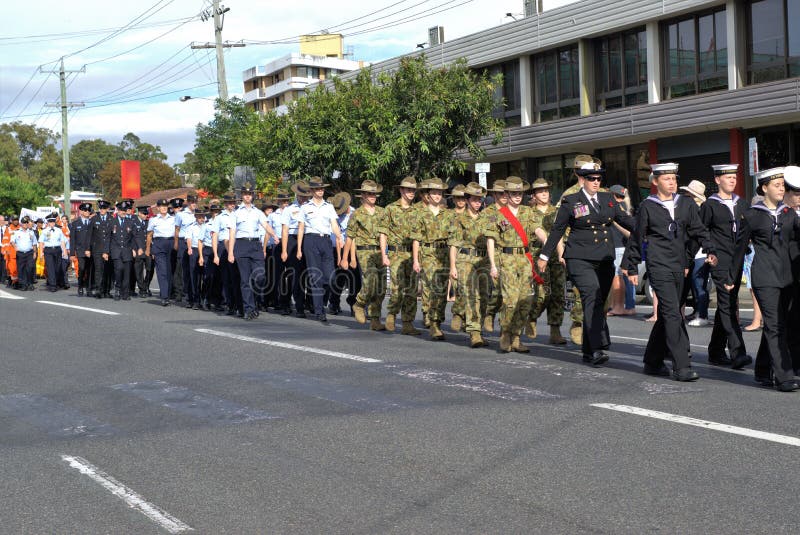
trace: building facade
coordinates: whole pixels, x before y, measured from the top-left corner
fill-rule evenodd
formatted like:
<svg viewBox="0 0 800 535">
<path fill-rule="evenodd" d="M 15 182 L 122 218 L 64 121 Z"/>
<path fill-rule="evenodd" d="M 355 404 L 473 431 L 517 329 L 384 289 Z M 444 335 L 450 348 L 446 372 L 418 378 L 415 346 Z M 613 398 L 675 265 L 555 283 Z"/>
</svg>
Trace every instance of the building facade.
<svg viewBox="0 0 800 535">
<path fill-rule="evenodd" d="M 681 186 L 696 178 L 706 183 L 708 193 L 715 191 L 710 164 L 731 162 L 740 164 L 739 194 L 745 196 L 753 195 L 753 171 L 800 160 L 800 31 L 792 27 L 800 23 L 800 0 L 585 0 L 429 48 L 425 52 L 430 63 L 435 67 L 465 57 L 473 68 L 504 74 L 504 84 L 497 92 L 505 103 L 495 112 L 507 125 L 503 141 L 499 145 L 484 144 L 491 167 L 489 182 L 513 174 L 529 179 L 544 177 L 552 181 L 556 195 L 569 185 L 569 166 L 575 153 L 590 153 L 602 158 L 608 171 L 608 182 L 628 186 L 636 202 L 649 191 L 649 163 L 672 161 L 680 163 Z M 373 65 L 376 70 L 396 69 L 400 57 Z"/>
</svg>

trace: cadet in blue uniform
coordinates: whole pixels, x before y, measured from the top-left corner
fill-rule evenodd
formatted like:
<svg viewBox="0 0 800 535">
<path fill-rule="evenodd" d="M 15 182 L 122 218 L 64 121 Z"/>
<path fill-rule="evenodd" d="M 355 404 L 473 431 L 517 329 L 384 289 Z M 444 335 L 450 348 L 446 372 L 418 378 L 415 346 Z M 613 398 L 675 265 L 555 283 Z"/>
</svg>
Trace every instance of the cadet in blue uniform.
<svg viewBox="0 0 800 535">
<path fill-rule="evenodd" d="M 234 225 L 233 220 L 237 202 L 233 196 L 225 195 L 223 199 L 224 209 L 215 219 L 213 244 L 214 256 L 214 262 L 219 265 L 225 302 L 227 307 L 227 315 L 233 315 L 244 316 L 241 295 L 241 288 L 238 269 L 234 261 L 229 261 L 229 252 L 233 252 L 230 238 L 233 233 L 231 229 Z"/>
<path fill-rule="evenodd" d="M 568 275 L 579 291 L 583 310 L 582 352 L 584 362 L 597 367 L 604 364 L 609 358 L 605 351 L 611 346 L 606 316 L 605 304 L 610 291 L 615 273 L 614 263 L 615 251 L 611 232 L 614 221 L 629 231 L 634 229 L 635 221 L 610 193 L 598 191 L 605 172 L 600 165 L 592 162 L 583 164 L 576 172 L 584 181 L 580 191 L 563 197 L 553 226 L 537 262 L 539 271 L 544 271 L 568 227 L 571 229 L 564 253 Z"/>
<path fill-rule="evenodd" d="M 171 298 L 173 302 L 178 303 L 182 301 L 184 296 L 183 277 L 183 265 L 179 257 L 180 247 L 180 238 L 179 225 L 175 225 L 174 234 L 173 249 L 171 255 L 171 267 L 172 273 Z M 173 215 L 177 222 L 184 205 L 184 199 L 180 198 L 174 198 L 169 200 L 171 210 L 170 215 Z"/>
<path fill-rule="evenodd" d="M 16 248 L 16 258 L 18 274 L 18 286 L 21 290 L 34 291 L 35 275 L 35 265 L 37 238 L 35 233 L 31 228 L 31 221 L 29 217 L 25 216 L 20 220 L 21 228 L 14 232 L 10 239 L 10 243 Z"/>
<path fill-rule="evenodd" d="M 79 214 L 70 225 L 70 255 L 77 258 L 78 262 L 78 271 L 76 275 L 78 283 L 78 297 L 83 296 L 86 291 L 88 296 L 91 296 L 91 286 L 92 264 L 91 252 L 92 232 L 92 226 L 90 223 L 90 216 L 92 207 L 90 203 L 83 203 L 79 205 Z"/>
<path fill-rule="evenodd" d="M 148 222 L 145 255 L 153 255 L 156 269 L 162 306 L 168 306 L 171 291 L 172 273 L 170 263 L 173 249 L 175 227 L 174 222 L 174 216 L 168 214 L 169 201 L 165 199 L 158 199 L 157 204 L 158 214 L 150 218 Z"/>
<path fill-rule="evenodd" d="M 657 194 L 649 197 L 641 203 L 636 227 L 629 240 L 623 260 L 629 278 L 635 286 L 638 282 L 638 266 L 642 257 L 642 243 L 647 242 L 647 255 L 646 262 L 650 283 L 658 298 L 657 320 L 652 329 L 644 357 L 644 370 L 645 374 L 669 376 L 670 372 L 663 363 L 668 356 L 673 362 L 672 376 L 679 381 L 694 381 L 700 377 L 691 367 L 689 353 L 689 341 L 684 319 L 681 314 L 680 303 L 687 266 L 687 244 L 690 239 L 696 240 L 708 255 L 706 260 L 713 268 L 717 263 L 714 246 L 700 218 L 698 206 L 691 199 L 677 194 L 678 163 L 651 164 L 652 172 L 651 181 L 656 183 Z"/>
<path fill-rule="evenodd" d="M 185 230 L 185 245 L 187 250 L 188 264 L 183 265 L 190 274 L 188 295 L 195 297 L 187 302 L 186 308 L 192 308 L 195 310 L 199 310 L 201 302 L 200 291 L 200 287 L 203 274 L 203 265 L 200 261 L 202 258 L 199 252 L 199 247 L 206 225 L 205 220 L 207 215 L 201 210 L 196 210 L 193 215 L 196 222 Z"/>
<path fill-rule="evenodd" d="M 219 267 L 214 260 L 214 255 L 213 240 L 216 227 L 216 220 L 220 211 L 220 206 L 217 204 L 210 204 L 209 211 L 210 216 L 205 224 L 201 226 L 201 231 L 200 240 L 198 244 L 198 263 L 202 268 L 202 279 L 200 289 L 200 293 L 201 307 L 208 312 L 213 304 L 216 310 L 221 310 L 221 305 Z"/>
<path fill-rule="evenodd" d="M 108 212 L 111 203 L 102 199 L 98 201 L 98 212 L 91 218 L 90 225 L 92 226 L 91 237 L 91 247 L 90 252 L 93 259 L 93 268 L 94 282 L 93 286 L 94 296 L 99 299 L 103 297 L 110 297 L 110 287 L 107 286 L 107 270 L 112 268 L 109 265 L 109 257 L 107 248 L 108 244 L 108 239 L 111 229 L 112 219 Z"/>
<path fill-rule="evenodd" d="M 189 258 L 186 238 L 187 240 L 189 230 L 196 222 L 194 213 L 197 206 L 197 197 L 194 195 L 187 195 L 186 204 L 175 216 L 176 236 L 178 238 L 177 261 L 180 265 L 181 279 L 181 287 L 186 298 L 186 308 L 192 308 L 196 300 L 193 281 L 197 279 L 194 272 L 197 263 L 196 258 Z"/>
<path fill-rule="evenodd" d="M 300 207 L 312 196 L 306 181 L 299 180 L 290 187 L 296 196 L 295 201 L 282 210 L 281 259 L 284 265 L 284 279 L 280 286 L 279 306 L 282 310 L 283 316 L 291 313 L 290 301 L 294 299 L 296 317 L 305 317 L 304 309 L 306 301 L 303 286 L 306 265 L 305 260 L 297 256 L 298 248 L 297 235 L 301 213 Z"/>
<path fill-rule="evenodd" d="M 284 283 L 283 281 L 285 270 L 284 268 L 285 264 L 281 258 L 282 246 L 281 241 L 282 237 L 282 228 L 283 212 L 289 204 L 291 197 L 289 193 L 285 191 L 278 191 L 276 197 L 276 206 L 272 213 L 267 217 L 268 223 L 272 226 L 277 238 L 281 238 L 276 241 L 272 249 L 271 258 L 267 258 L 268 270 L 271 270 L 271 276 L 272 286 L 267 288 L 267 300 L 269 305 L 274 307 L 278 311 L 283 311 L 283 306 L 281 303 L 281 287 Z"/>
<path fill-rule="evenodd" d="M 351 312 L 362 284 L 360 268 L 342 262 L 347 260 L 344 256 L 344 249 L 339 249 L 334 256 L 337 263 L 326 300 L 331 314 L 338 315 L 341 311 L 341 294 L 346 286 L 348 290 L 348 296 L 346 301 L 351 308 Z M 351 216 L 356 211 L 351 205 L 351 197 L 349 193 L 341 192 L 328 199 L 333 206 L 338 216 L 337 220 L 343 241 L 347 242 L 347 230 Z M 335 236 L 331 234 L 332 245 L 336 250 Z"/>
<path fill-rule="evenodd" d="M 126 200 L 116 204 L 117 214 L 113 219 L 108 244 L 109 256 L 113 262 L 114 270 L 114 283 L 115 289 L 113 298 L 117 301 L 121 299 L 130 300 L 130 284 L 131 268 L 133 263 L 134 253 L 144 253 L 138 247 L 136 239 L 136 228 L 131 218 L 127 217 L 126 212 L 130 207 Z"/>
<path fill-rule="evenodd" d="M 46 285 L 49 292 L 56 292 L 63 277 L 63 266 L 62 259 L 68 257 L 67 248 L 67 240 L 61 229 L 56 226 L 58 217 L 56 213 L 52 213 L 46 217 L 47 226 L 40 232 L 39 241 L 39 254 L 44 256 L 47 281 Z"/>
</svg>

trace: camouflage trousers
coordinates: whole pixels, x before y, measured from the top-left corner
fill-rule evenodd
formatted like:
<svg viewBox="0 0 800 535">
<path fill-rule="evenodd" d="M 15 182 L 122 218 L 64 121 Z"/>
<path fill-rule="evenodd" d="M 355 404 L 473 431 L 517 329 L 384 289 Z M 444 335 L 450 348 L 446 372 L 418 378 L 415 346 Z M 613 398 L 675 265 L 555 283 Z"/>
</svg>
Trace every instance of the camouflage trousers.
<svg viewBox="0 0 800 535">
<path fill-rule="evenodd" d="M 420 263 L 422 272 L 422 301 L 423 311 L 431 322 L 440 323 L 444 321 L 445 311 L 447 300 L 447 289 L 449 277 L 448 259 L 449 247 L 435 248 L 420 247 Z"/>
<path fill-rule="evenodd" d="M 530 321 L 535 322 L 546 309 L 547 311 L 547 324 L 553 326 L 561 326 L 564 315 L 565 297 L 566 269 L 560 262 L 551 262 L 542 276 L 545 283 L 544 285 L 537 285 L 530 315 Z"/>
<path fill-rule="evenodd" d="M 577 287 L 573 287 L 572 291 L 573 295 L 573 300 L 574 304 L 570 312 L 570 316 L 573 323 L 582 324 L 583 320 L 583 315 L 582 304 L 579 291 L 578 291 Z"/>
<path fill-rule="evenodd" d="M 489 294 L 487 301 L 486 316 L 494 317 L 502 312 L 502 293 L 498 281 L 494 281 L 490 279 Z"/>
<path fill-rule="evenodd" d="M 531 281 L 532 275 L 530 262 L 525 255 L 505 254 L 499 254 L 499 284 L 502 296 L 501 315 L 499 323 L 502 332 L 507 332 L 513 335 L 520 335 L 523 329 L 528 322 L 532 302 L 531 289 Z"/>
<path fill-rule="evenodd" d="M 463 254 L 458 254 L 456 261 L 458 276 L 456 283 L 457 287 L 457 300 L 462 297 L 463 307 L 459 313 L 466 319 L 466 329 L 468 333 L 481 332 L 482 320 L 485 315 L 489 299 L 489 258 L 470 256 Z M 453 314 L 457 314 L 455 303 L 453 309 Z"/>
<path fill-rule="evenodd" d="M 356 252 L 358 262 L 362 275 L 362 284 L 361 289 L 356 298 L 356 304 L 365 308 L 369 319 L 376 319 L 380 318 L 382 304 L 386 291 L 385 283 L 386 279 L 386 269 L 382 262 L 382 256 L 380 251 L 361 250 Z"/>
<path fill-rule="evenodd" d="M 417 275 L 413 270 L 413 264 L 411 252 L 402 251 L 390 252 L 390 270 L 391 294 L 387 306 L 387 314 L 393 316 L 400 313 L 403 322 L 410 322 L 414 320 L 416 314 L 417 292 Z"/>
<path fill-rule="evenodd" d="M 453 281 L 455 297 L 451 310 L 453 316 L 459 315 L 463 318 L 466 317 L 466 308 L 467 300 L 466 291 L 463 289 L 465 285 Z M 459 261 L 460 261 L 461 254 L 459 254 L 457 260 L 457 269 L 459 273 L 459 277 L 461 277 L 461 269 Z"/>
</svg>

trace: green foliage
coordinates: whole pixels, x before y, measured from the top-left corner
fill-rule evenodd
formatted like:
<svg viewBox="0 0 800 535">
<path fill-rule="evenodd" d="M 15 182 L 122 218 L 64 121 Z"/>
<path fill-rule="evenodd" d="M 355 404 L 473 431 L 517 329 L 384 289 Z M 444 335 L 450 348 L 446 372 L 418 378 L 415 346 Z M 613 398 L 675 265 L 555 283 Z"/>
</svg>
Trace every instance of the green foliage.
<svg viewBox="0 0 800 535">
<path fill-rule="evenodd" d="M 121 159 L 128 160 L 133 160 L 143 162 L 147 160 L 153 160 L 164 161 L 168 158 L 159 146 L 144 142 L 136 135 L 129 132 L 123 136 L 122 141 L 117 145 L 123 154 Z"/>
<path fill-rule="evenodd" d="M 140 162 L 140 188 L 142 197 L 152 192 L 181 187 L 181 179 L 169 165 L 159 160 L 152 159 Z M 120 199 L 121 194 L 121 170 L 119 161 L 108 162 L 97 174 L 102 188 L 103 198 L 110 200 Z"/>
<path fill-rule="evenodd" d="M 27 179 L 42 186 L 50 194 L 58 194 L 63 188 L 63 165 L 61 159 L 61 153 L 55 148 L 60 136 L 48 129 L 17 121 L 0 125 L 0 169 L 12 176 Z M 16 145 L 16 151 L 11 144 L 12 140 Z"/>
<path fill-rule="evenodd" d="M 13 177 L 3 172 L 0 172 L 0 213 L 5 214 L 19 214 L 21 208 L 33 208 L 50 204 L 47 198 L 47 192 L 39 185 L 18 177 Z"/>
<path fill-rule="evenodd" d="M 113 145 L 101 139 L 93 139 L 91 140 L 83 140 L 71 146 L 70 154 L 70 162 L 72 181 L 72 187 L 77 190 L 100 190 L 100 185 L 98 173 L 107 163 L 123 160 L 123 150 L 117 145 Z"/>
</svg>

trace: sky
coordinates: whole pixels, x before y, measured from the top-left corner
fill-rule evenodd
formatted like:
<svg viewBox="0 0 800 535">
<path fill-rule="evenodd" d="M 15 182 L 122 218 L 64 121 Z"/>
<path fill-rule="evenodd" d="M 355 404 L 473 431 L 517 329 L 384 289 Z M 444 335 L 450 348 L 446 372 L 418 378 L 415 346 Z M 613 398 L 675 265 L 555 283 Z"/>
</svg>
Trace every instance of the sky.
<svg viewBox="0 0 800 535">
<path fill-rule="evenodd" d="M 85 72 L 67 73 L 67 101 L 86 104 L 69 112 L 69 144 L 98 137 L 116 145 L 128 131 L 137 134 L 142 140 L 160 146 L 168 156 L 168 164 L 182 163 L 184 154 L 193 149 L 195 126 L 213 118 L 213 100 L 217 94 L 215 50 L 192 50 L 189 44 L 214 42 L 213 21 L 202 21 L 201 13 L 210 9 L 211 0 L 142 0 L 135 2 L 109 2 L 105 0 L 34 0 L 30 2 L 5 2 L 0 27 L 0 123 L 22 121 L 61 132 L 60 109 L 46 105 L 60 102 L 58 69 L 61 56 L 67 71 L 85 68 Z M 224 57 L 229 96 L 242 96 L 242 71 L 300 50 L 295 37 L 325 31 L 344 34 L 345 49 L 352 47 L 353 59 L 376 62 L 416 50 L 416 44 L 427 41 L 427 28 L 444 25 L 446 41 L 514 21 L 506 13 L 521 17 L 524 0 L 350 0 L 336 4 L 319 0 L 268 1 L 264 0 L 227 0 L 220 3 L 229 9 L 224 18 L 223 41 L 287 41 L 227 49 Z M 544 0 L 545 12 L 576 0 Z M 181 95 L 193 96 L 191 100 L 179 102 Z"/>
</svg>

